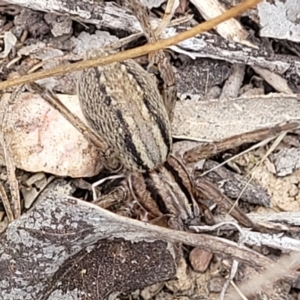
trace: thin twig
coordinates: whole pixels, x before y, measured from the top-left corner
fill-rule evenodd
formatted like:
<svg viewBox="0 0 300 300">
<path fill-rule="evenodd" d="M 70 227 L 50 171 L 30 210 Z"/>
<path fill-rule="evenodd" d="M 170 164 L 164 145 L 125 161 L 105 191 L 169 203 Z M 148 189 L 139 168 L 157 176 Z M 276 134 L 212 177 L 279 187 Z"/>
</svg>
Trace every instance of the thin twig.
<svg viewBox="0 0 300 300">
<path fill-rule="evenodd" d="M 203 145 L 197 146 L 185 152 L 183 158 L 186 163 L 193 163 L 198 161 L 202 159 L 205 159 L 227 150 L 238 147 L 244 144 L 249 143 L 253 143 L 269 138 L 277 136 L 283 132 L 288 131 L 292 131 L 299 128 L 300 124 L 297 122 L 293 122 L 282 125 L 277 125 L 273 127 L 269 128 L 269 127 L 251 131 L 230 137 L 216 142 L 208 143 Z"/>
<path fill-rule="evenodd" d="M 233 260 L 233 261 L 229 278 L 228 277 L 221 291 L 220 296 L 220 300 L 224 300 L 225 299 L 225 295 L 230 283 L 232 283 L 235 276 L 237 272 L 239 264 L 239 262 L 235 260 Z M 242 299 L 245 300 L 247 299 Z"/>
<path fill-rule="evenodd" d="M 4 206 L 5 211 L 8 218 L 8 221 L 11 222 L 14 220 L 14 216 L 6 193 L 1 181 L 0 182 L 0 195 L 2 202 Z"/>
<path fill-rule="evenodd" d="M 9 150 L 6 145 L 5 141 L 4 139 L 3 146 L 5 159 L 6 167 L 10 189 L 11 195 L 11 202 L 13 210 L 14 218 L 17 219 L 20 217 L 21 213 L 20 193 L 18 181 L 16 177 L 16 172 L 15 174 L 16 169 L 15 165 L 13 161 L 12 156 Z"/>
<path fill-rule="evenodd" d="M 239 207 L 235 207 L 231 210 L 233 206 L 233 201 L 231 200 L 221 193 L 219 189 L 218 189 L 212 184 L 206 180 L 202 178 L 197 178 L 195 181 L 195 186 L 198 192 L 200 192 L 202 196 L 206 199 L 210 199 L 210 200 L 224 208 L 227 212 L 229 212 L 232 217 L 236 219 L 239 223 L 248 228 L 253 228 L 254 226 L 253 222 L 248 218 L 246 214 L 242 212 L 242 211 Z"/>
<path fill-rule="evenodd" d="M 6 104 L 1 126 L 2 130 L 1 135 L 1 142 L 4 152 L 5 161 L 8 177 L 9 187 L 10 185 L 11 199 L 7 201 L 9 201 L 10 205 L 10 210 L 12 210 L 13 218 L 16 219 L 21 215 L 21 205 L 19 185 L 15 174 L 16 168 L 9 146 L 10 142 L 6 140 L 4 129 L 6 126 L 7 119 L 12 109 L 13 105 L 23 90 L 23 86 L 20 86 L 12 93 Z"/>
<path fill-rule="evenodd" d="M 158 27 L 156 28 L 155 33 L 156 36 L 160 36 L 161 34 L 168 25 L 170 22 L 179 4 L 179 0 L 177 0 L 175 3 L 175 0 L 168 0 L 167 3 L 165 10 L 165 12 L 162 20 Z"/>
<path fill-rule="evenodd" d="M 209 173 L 213 171 L 218 168 L 219 168 L 228 163 L 235 160 L 237 158 L 243 156 L 243 155 L 256 149 L 264 146 L 274 139 L 275 139 L 275 137 L 271 137 L 264 140 L 243 151 L 233 156 L 212 168 L 202 173 L 200 176 L 203 177 Z"/>
</svg>

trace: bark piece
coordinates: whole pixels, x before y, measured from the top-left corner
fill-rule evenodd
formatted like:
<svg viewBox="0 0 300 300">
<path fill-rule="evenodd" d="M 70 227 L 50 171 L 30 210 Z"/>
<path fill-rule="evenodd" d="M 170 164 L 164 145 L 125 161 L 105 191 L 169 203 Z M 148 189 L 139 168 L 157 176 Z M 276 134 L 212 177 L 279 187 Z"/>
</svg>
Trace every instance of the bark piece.
<svg viewBox="0 0 300 300">
<path fill-rule="evenodd" d="M 248 33 L 235 18 L 226 21 L 216 26 L 216 29 L 219 34 L 226 39 L 235 41 L 240 43 L 244 43 L 250 45 L 252 44 L 246 40 Z M 225 12 L 225 7 L 220 4 L 218 0 L 209 0 L 205 1 L 197 0 L 191 0 L 191 1 L 203 16 L 207 20 L 211 19 Z"/>
<path fill-rule="evenodd" d="M 112 299 L 122 292 L 128 292 L 141 287 L 171 278 L 175 272 L 175 255 L 170 244 L 151 238 L 146 242 L 138 236 L 140 232 L 119 227 L 121 231 L 125 229 L 128 234 L 121 234 L 118 239 L 111 239 L 114 235 L 102 222 L 93 212 L 98 207 L 79 201 L 83 207 L 78 207 L 77 199 L 67 197 L 71 190 L 70 186 L 63 180 L 58 180 L 49 186 L 47 190 L 42 194 L 37 203 L 29 212 L 24 214 L 17 220 L 9 225 L 6 231 L 0 238 L 0 259 L 1 263 L 0 282 L 1 296 L 3 300 L 36 299 L 67 299 L 72 296 L 72 299 L 81 299 L 92 294 L 92 299 L 106 299 L 110 294 Z M 85 282 L 89 282 L 88 287 Z M 99 232 L 95 234 L 94 230 Z"/>
<path fill-rule="evenodd" d="M 177 69 L 177 71 L 175 74 L 179 94 L 195 94 L 206 95 L 209 90 L 214 86 L 222 84 L 228 77 L 230 73 L 231 68 L 229 63 L 215 60 L 205 59 L 198 59 L 190 62 Z"/>
<path fill-rule="evenodd" d="M 176 103 L 173 126 L 173 134 L 180 135 L 184 135 L 195 138 L 204 138 L 212 140 L 218 140 L 235 135 L 270 126 L 288 121 L 294 119 L 298 119 L 300 115 L 300 107 L 299 96 L 295 95 L 270 94 L 265 96 L 252 96 L 245 98 L 240 98 L 223 101 L 218 100 L 202 101 L 196 96 L 191 96 L 189 100 L 184 100 L 188 98 L 186 95 L 181 98 L 183 100 Z"/>
<path fill-rule="evenodd" d="M 227 169 L 223 166 L 221 166 L 208 173 L 205 177 L 208 180 L 219 187 L 223 191 L 225 195 L 233 199 L 237 199 L 240 195 L 240 199 L 249 203 L 258 204 L 262 206 L 269 207 L 271 201 L 270 196 L 264 188 L 254 181 L 250 182 L 245 177 L 235 173 Z M 206 171 L 218 166 L 218 163 L 209 160 L 204 163 L 203 170 Z M 243 189 L 247 186 L 245 190 Z"/>
<path fill-rule="evenodd" d="M 228 79 L 225 83 L 223 89 L 220 99 L 232 98 L 236 98 L 242 85 L 244 79 L 245 71 L 245 65 L 240 65 L 236 64 L 232 66 L 232 70 L 230 75 Z"/>
<path fill-rule="evenodd" d="M 65 262 L 47 285 L 41 294 L 45 295 L 40 300 L 56 300 L 59 294 L 63 295 L 67 299 L 72 295 L 80 299 L 84 295 L 90 299 L 114 299 L 120 294 L 126 294 L 153 284 L 167 280 L 171 278 L 175 275 L 176 267 L 172 256 L 166 247 L 167 243 L 161 241 L 157 241 L 152 243 L 142 242 L 134 243 L 120 239 L 109 240 L 105 239 L 81 251 Z"/>
<path fill-rule="evenodd" d="M 261 25 L 260 35 L 264 37 L 271 37 L 277 39 L 285 39 L 290 40 L 296 42 L 300 42 L 300 25 L 299 23 L 300 19 L 299 15 L 300 11 L 299 2 L 296 0 L 289 0 L 285 1 L 275 0 L 270 2 L 264 1 L 258 5 L 258 15 L 260 19 L 260 27 Z"/>
</svg>

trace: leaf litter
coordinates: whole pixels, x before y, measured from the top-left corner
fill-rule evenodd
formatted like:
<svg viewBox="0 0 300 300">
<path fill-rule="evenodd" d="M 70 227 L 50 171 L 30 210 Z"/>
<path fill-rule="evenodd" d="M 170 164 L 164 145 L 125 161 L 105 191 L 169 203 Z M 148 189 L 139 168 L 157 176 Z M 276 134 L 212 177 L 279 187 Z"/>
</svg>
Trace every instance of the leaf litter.
<svg viewBox="0 0 300 300">
<path fill-rule="evenodd" d="M 257 255 L 258 265 L 251 265 L 250 260 L 233 252 L 224 256 L 216 251 L 205 268 L 200 273 L 193 270 L 194 258 L 185 258 L 193 247 L 200 246 L 182 237 L 175 241 L 185 243 L 184 248 L 168 239 L 150 231 L 139 242 L 139 235 L 136 231 L 139 225 L 135 224 L 132 232 L 124 230 L 122 234 L 109 228 L 97 234 L 90 234 L 94 229 L 86 222 L 94 208 L 87 203 L 88 211 L 84 218 L 80 211 L 85 209 L 85 204 L 74 200 L 62 200 L 61 195 L 75 195 L 83 200 L 89 198 L 87 191 L 72 186 L 73 178 L 78 177 L 93 181 L 90 177 L 98 175 L 102 168 L 96 148 L 85 140 L 79 132 L 36 94 L 22 92 L 14 102 L 7 116 L 7 124 L 2 124 L 1 129 L 10 152 L 10 158 L 3 156 L 1 164 L 11 169 L 15 164 L 17 177 L 3 180 L 1 198 L 10 200 L 10 191 L 15 192 L 25 187 L 38 189 L 34 194 L 40 197 L 28 212 L 25 208 L 25 192 L 21 194 L 22 216 L 10 224 L 1 237 L 1 262 L 14 269 L 38 267 L 35 261 L 32 266 L 23 266 L 17 252 L 13 258 L 19 263 L 13 264 L 4 259 L 6 251 L 17 246 L 28 260 L 50 258 L 48 267 L 53 271 L 43 274 L 42 269 L 35 269 L 41 276 L 38 284 L 26 283 L 26 276 L 22 272 L 22 297 L 39 295 L 40 299 L 79 299 L 79 295 L 93 295 L 90 299 L 109 297 L 114 300 L 121 294 L 140 290 L 129 296 L 138 299 L 184 299 L 200 296 L 204 299 L 218 299 L 231 271 L 232 259 L 241 259 L 235 278 L 236 284 L 240 284 L 260 267 L 271 267 L 271 260 L 264 260 L 264 255 L 269 259 L 280 258 L 280 254 L 271 247 L 262 244 L 251 246 Z M 297 67 L 297 45 L 280 43 L 278 47 L 289 53 L 270 56 L 269 66 L 278 63 L 279 69 L 277 80 L 285 84 L 283 90 L 267 73 L 251 67 L 255 58 L 256 41 L 249 42 L 243 37 L 245 42 L 242 50 L 235 45 L 243 53 L 239 58 L 233 48 L 227 53 L 214 35 L 205 35 L 195 38 L 197 43 L 214 42 L 210 53 L 194 48 L 193 43 L 180 44 L 181 49 L 173 47 L 173 62 L 180 65 L 178 79 L 180 87 L 186 86 L 181 92 L 181 100 L 176 107 L 173 129 L 174 136 L 205 139 L 216 141 L 228 138 L 234 135 L 299 119 L 299 104 L 298 93 L 299 75 L 288 69 L 289 59 L 293 57 Z M 51 15 L 22 8 L 12 30 L 6 32 L 5 46 L 1 63 L 5 71 L 1 76 L 2 81 L 10 78 L 17 72 L 51 68 L 57 64 L 67 64 L 82 58 L 86 48 L 108 44 L 140 30 L 136 21 L 127 11 L 119 7 L 123 24 L 94 22 L 99 27 L 110 28 L 109 33 L 105 30 L 88 33 L 81 28 L 82 32 L 76 35 L 75 21 L 65 21 L 66 30 L 58 30 L 59 19 Z M 263 208 L 261 203 L 255 205 L 247 202 L 240 204 L 245 213 L 256 212 L 273 215 L 286 211 L 297 212 L 299 199 L 299 163 L 298 147 L 280 144 L 279 149 L 252 172 L 254 195 L 260 189 L 270 198 L 269 208 Z M 38 82 L 57 91 L 60 99 L 71 103 L 66 106 L 80 118 L 75 88 L 76 72 Z M 247 71 L 244 80 L 235 80 L 230 94 L 233 100 L 221 101 L 202 101 L 211 90 L 222 87 L 229 77 L 222 64 L 217 59 L 230 62 L 226 69 L 237 62 L 243 64 Z M 239 182 L 249 174 L 258 161 L 265 155 L 270 143 L 240 157 L 225 165 L 227 171 L 240 174 Z M 278 268 L 274 267 L 275 278 L 271 279 L 278 298 L 296 299 L 299 287 L 291 279 L 297 277 L 292 268 L 281 274 L 275 272 Z M 199 76 L 189 75 L 194 62 L 183 54 L 192 56 L 193 52 L 197 52 L 197 63 L 213 62 L 204 68 L 200 86 L 205 88 L 200 95 L 191 94 L 188 88 L 190 79 L 195 87 L 199 86 Z M 51 218 L 41 204 L 46 194 L 40 195 L 47 184 L 53 180 L 53 175 L 67 177 L 68 181 L 50 186 L 49 203 L 52 203 Z M 135 259 L 142 267 L 141 254 L 148 258 L 144 263 L 152 280 L 138 280 L 148 273 L 132 269 L 131 277 L 124 277 L 124 271 Z M 31 173 L 46 172 L 45 183 L 41 185 L 34 181 L 24 184 L 25 180 L 20 180 L 21 169 Z M 56 246 L 53 236 L 59 240 L 58 250 L 67 245 L 61 237 L 65 238 L 75 255 L 55 256 Z M 265 95 L 236 99 L 247 84 L 249 90 L 260 89 Z M 220 163 L 243 149 L 239 148 L 214 156 L 214 164 Z M 284 220 L 268 223 L 270 233 L 276 232 L 276 226 L 283 226 L 288 222 Z M 77 203 L 79 210 L 71 216 L 70 210 L 64 208 L 63 203 Z M 221 230 L 221 236 L 236 239 L 233 228 Z M 6 108 L 3 100 L 11 98 L 11 89 L 2 95 L 2 117 Z M 104 17 L 113 20 L 114 14 L 108 11 L 114 7 L 107 3 Z M 51 229 L 47 234 L 48 245 L 42 245 L 40 233 Z M 227 174 L 217 185 L 222 189 L 230 181 Z M 76 287 L 61 288 L 56 285 L 62 279 L 66 287 L 72 282 L 77 283 Z M 39 229 L 33 221 L 39 214 L 44 225 Z M 100 264 L 108 273 L 93 264 L 101 257 L 108 258 Z M 206 258 L 198 248 L 198 264 L 203 264 Z M 24 246 L 29 242 L 38 246 L 36 253 Z M 120 282 L 106 282 L 104 274 L 109 278 L 123 278 Z M 156 282 L 156 288 L 147 292 L 142 288 Z M 5 299 L 19 299 L 12 289 Z M 260 59 L 260 68 L 268 65 L 267 56 Z M 120 203 L 112 211 L 127 213 Z M 218 69 L 223 76 L 207 76 Z M 15 44 L 13 36 L 27 43 Z M 284 92 L 289 94 L 270 94 L 269 90 Z M 129 221 L 125 220 L 115 226 L 126 226 Z M 61 183 L 62 187 L 57 195 L 53 192 Z M 24 35 L 18 35 L 16 30 L 19 25 Z M 1 226 L 7 223 L 7 218 L 2 216 Z M 22 230 L 24 234 L 21 239 L 15 240 Z M 64 218 L 72 218 L 76 220 L 71 224 Z M 197 21 L 181 25 L 187 28 Z M 71 237 L 78 234 L 78 240 L 73 242 Z M 159 6 L 164 1 L 157 1 L 152 6 Z M 171 32 L 172 27 L 168 27 L 163 35 Z M 257 76 L 263 81 L 263 85 L 258 85 Z M 296 224 L 290 224 L 289 230 L 295 229 Z M 38 40 L 38 36 L 44 36 L 43 43 Z M 15 188 L 9 189 L 9 183 L 14 183 Z M 161 13 L 164 7 L 153 9 Z M 124 238 L 134 240 L 129 243 L 124 242 Z M 254 282 L 254 286 L 260 291 L 258 282 Z M 295 131 L 291 136 L 300 139 Z M 191 4 L 184 13 L 190 13 Z M 109 215 L 108 220 L 113 220 L 115 216 Z M 287 280 L 277 284 L 277 279 Z M 217 206 L 216 214 L 222 215 Z M 214 249 L 206 249 L 210 255 Z M 58 222 L 59 217 L 67 223 Z M 233 201 L 238 196 L 231 194 Z M 157 18 L 152 14 L 152 22 Z M 65 228 L 74 228 L 67 232 Z M 162 269 L 167 272 L 162 276 Z M 7 163 L 12 159 L 12 165 Z M 212 211 L 216 209 L 212 204 Z"/>
</svg>

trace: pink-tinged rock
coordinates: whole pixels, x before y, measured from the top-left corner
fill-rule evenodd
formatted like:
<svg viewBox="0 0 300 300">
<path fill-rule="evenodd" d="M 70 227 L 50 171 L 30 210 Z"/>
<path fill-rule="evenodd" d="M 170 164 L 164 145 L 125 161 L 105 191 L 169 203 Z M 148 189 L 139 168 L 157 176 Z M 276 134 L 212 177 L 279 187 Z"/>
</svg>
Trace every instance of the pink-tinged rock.
<svg viewBox="0 0 300 300">
<path fill-rule="evenodd" d="M 190 252 L 189 259 L 191 264 L 194 270 L 198 272 L 205 272 L 207 269 L 210 263 L 213 256 L 214 255 L 210 252 L 203 250 L 199 248 L 195 248 Z"/>
<path fill-rule="evenodd" d="M 7 101 L 11 94 L 3 94 L 0 104 L 0 118 L 2 121 L 5 113 L 6 122 L 0 123 L 1 130 L 4 134 L 5 141 L 15 164 L 19 168 L 31 172 L 45 172 L 54 174 L 60 176 L 83 177 L 88 177 L 98 174 L 101 169 L 100 157 L 96 148 L 85 140 L 81 133 L 74 127 L 57 111 L 50 106 L 46 101 L 36 94 L 26 93 L 22 93 L 18 98 L 14 100 L 14 104 L 8 107 Z M 61 95 L 58 97 L 71 111 L 81 119 L 84 119 L 79 106 L 77 96 Z M 1 164 L 5 164 L 4 158 L 1 154 L 0 161 Z"/>
</svg>

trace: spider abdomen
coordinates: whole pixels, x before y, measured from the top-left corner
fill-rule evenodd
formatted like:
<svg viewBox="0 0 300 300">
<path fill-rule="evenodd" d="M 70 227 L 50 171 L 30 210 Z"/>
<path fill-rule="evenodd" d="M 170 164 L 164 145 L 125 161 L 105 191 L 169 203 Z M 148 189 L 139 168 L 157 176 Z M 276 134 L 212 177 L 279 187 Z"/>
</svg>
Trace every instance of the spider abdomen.
<svg viewBox="0 0 300 300">
<path fill-rule="evenodd" d="M 82 111 L 87 121 L 92 128 L 108 145 L 112 149 L 116 156 L 127 169 L 135 171 L 144 172 L 155 168 L 166 160 L 171 148 L 172 143 L 170 123 L 167 112 L 155 81 L 150 74 L 145 71 L 140 65 L 133 60 L 125 60 L 127 61 L 113 63 L 108 65 L 96 67 L 84 70 L 81 74 L 78 83 L 78 95 Z M 88 53 L 88 57 L 93 57 L 107 55 L 103 50 L 93 50 Z"/>
</svg>

